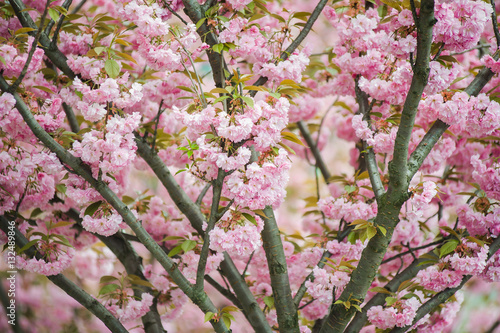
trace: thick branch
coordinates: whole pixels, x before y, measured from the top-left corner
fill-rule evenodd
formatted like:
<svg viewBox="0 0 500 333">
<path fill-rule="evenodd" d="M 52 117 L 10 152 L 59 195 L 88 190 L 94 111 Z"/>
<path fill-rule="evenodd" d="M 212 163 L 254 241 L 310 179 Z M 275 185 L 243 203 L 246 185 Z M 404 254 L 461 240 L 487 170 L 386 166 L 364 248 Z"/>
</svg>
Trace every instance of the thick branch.
<svg viewBox="0 0 500 333">
<path fill-rule="evenodd" d="M 42 31 L 43 26 L 46 16 L 48 12 L 48 7 L 51 0 L 47 0 L 44 10 L 41 17 L 39 26 L 38 28 L 26 61 L 20 74 L 13 84 L 10 87 L 9 91 L 13 92 L 16 91 L 19 86 L 27 73 L 29 65 L 30 64 L 37 47 Z"/>
<path fill-rule="evenodd" d="M 51 276 L 47 276 L 47 278 L 73 298 L 97 317 L 113 332 L 127 333 L 128 332 L 125 328 L 102 304 L 78 286 L 61 274 Z M 22 233 L 15 227 L 15 241 L 17 246 L 21 248 L 29 242 Z M 0 216 L 0 230 L 1 228 L 7 235 L 9 231 L 9 221 L 4 216 Z M 34 247 L 31 247 L 24 252 L 28 257 L 37 257 L 37 259 L 42 260 L 41 256 L 37 253 Z"/>
<path fill-rule="evenodd" d="M 222 70 L 223 68 L 227 68 L 222 53 L 215 52 L 211 49 L 207 49 L 207 53 L 210 65 L 211 66 L 216 87 L 224 87 L 225 76 Z M 184 11 L 195 25 L 202 19 L 205 18 L 205 9 L 195 0 L 182 0 L 185 7 Z M 206 43 L 211 46 L 218 44 L 219 42 L 216 35 L 211 30 L 205 21 L 198 29 L 197 31 L 202 40 Z"/>
<path fill-rule="evenodd" d="M 433 25 L 435 24 L 436 20 L 434 16 L 434 0 L 421 1 L 420 14 L 416 22 L 417 30 L 417 53 L 413 76 L 410 88 L 404 104 L 399 127 L 395 141 L 394 154 L 393 160 L 389 164 L 389 171 L 390 181 L 388 191 L 395 190 L 402 196 L 408 189 L 407 171 L 407 161 L 409 144 L 419 103 L 428 80 L 430 70 L 429 63 L 431 49 Z"/>
<path fill-rule="evenodd" d="M 228 254 L 225 251 L 224 256 L 224 260 L 220 265 L 220 267 L 227 278 L 234 292 L 237 296 L 237 298 L 244 310 L 244 314 L 251 325 L 255 332 L 270 333 L 272 332 L 270 325 L 268 323 L 266 318 L 259 305 L 250 291 L 246 282 L 239 272 Z"/>
<path fill-rule="evenodd" d="M 268 205 L 264 210 L 266 217 L 264 220 L 264 228 L 262 232 L 262 236 L 264 248 L 266 254 L 275 304 L 278 319 L 279 329 L 281 333 L 299 332 L 298 318 L 297 309 L 292 299 L 287 268 L 286 259 L 284 252 L 279 229 L 278 229 L 272 208 Z"/>
</svg>

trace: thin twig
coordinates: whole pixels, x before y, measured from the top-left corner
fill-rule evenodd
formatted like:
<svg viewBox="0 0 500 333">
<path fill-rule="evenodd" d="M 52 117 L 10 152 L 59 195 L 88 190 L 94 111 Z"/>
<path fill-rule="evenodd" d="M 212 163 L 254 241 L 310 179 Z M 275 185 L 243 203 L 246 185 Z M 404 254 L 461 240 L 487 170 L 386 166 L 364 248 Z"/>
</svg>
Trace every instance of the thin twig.
<svg viewBox="0 0 500 333">
<path fill-rule="evenodd" d="M 71 14 L 76 14 L 83 6 L 86 2 L 88 0 L 82 0 L 72 9 Z"/>
<path fill-rule="evenodd" d="M 51 0 L 47 0 L 44 11 L 41 17 L 39 26 L 36 34 L 32 44 L 26 61 L 22 70 L 20 74 L 13 84 L 9 87 L 8 91 L 12 93 L 16 91 L 19 86 L 27 73 L 27 71 L 37 47 L 42 31 L 43 26 L 46 16 L 48 12 L 48 7 Z"/>
<path fill-rule="evenodd" d="M 222 286 L 210 276 L 209 275 L 205 275 L 205 280 L 224 296 L 229 300 L 236 306 L 241 309 L 243 309 L 242 308 L 241 304 L 237 298 L 230 290 L 225 288 Z"/>
<path fill-rule="evenodd" d="M 157 134 L 158 127 L 159 123 L 159 119 L 163 111 L 162 112 L 162 108 L 164 100 L 162 99 L 160 103 L 155 121 L 155 127 L 153 135 L 153 138 L 151 146 L 151 150 L 154 151 L 155 151 L 155 146 Z M 146 132 L 147 134 L 147 131 Z"/>
<path fill-rule="evenodd" d="M 497 44 L 497 49 L 500 48 L 500 33 L 499 33 L 497 17 L 496 11 L 495 0 L 490 0 L 490 2 L 492 6 L 492 15 L 491 13 L 493 29 L 495 36 Z"/>
<path fill-rule="evenodd" d="M 176 12 L 171 8 L 165 0 L 163 0 L 163 4 L 167 9 L 169 11 L 175 16 L 185 25 L 189 24 Z"/>
<path fill-rule="evenodd" d="M 45 33 L 47 36 L 49 35 L 51 30 L 55 23 L 55 22 L 52 18 L 45 29 Z M 67 11 L 70 6 L 71 6 L 72 2 L 72 0 L 65 0 L 61 7 L 65 8 Z M 61 13 L 59 18 L 59 22 L 62 22 L 63 20 L 64 15 Z M 55 34 L 55 36 L 57 36 L 57 32 Z M 63 24 L 61 23 L 60 23 L 61 25 Z M 58 29 L 55 30 L 57 31 Z M 57 41 L 57 38 L 56 39 Z"/>
<path fill-rule="evenodd" d="M 322 156 L 307 127 L 303 121 L 298 121 L 297 125 L 308 146 L 316 161 L 316 165 L 320 170 L 323 177 L 327 185 L 331 176 L 331 175 L 322 157 Z M 318 135 L 319 138 L 319 132 Z"/>
<path fill-rule="evenodd" d="M 195 204 L 199 207 L 201 204 L 203 200 L 203 199 L 211 186 L 211 183 L 207 183 L 200 193 L 195 202 Z"/>
<path fill-rule="evenodd" d="M 256 251 L 253 251 L 250 256 L 247 262 L 244 270 L 241 275 L 244 278 L 245 275 L 251 261 L 255 252 Z"/>
<path fill-rule="evenodd" d="M 325 6 L 329 0 L 320 0 L 319 2 L 311 14 L 304 27 L 301 31 L 297 37 L 280 56 L 279 60 L 286 60 L 290 56 L 306 37 Z M 261 76 L 254 84 L 255 86 L 259 86 L 264 84 L 268 81 L 268 77 Z M 254 97 L 257 91 L 251 91 L 250 96 Z"/>
</svg>

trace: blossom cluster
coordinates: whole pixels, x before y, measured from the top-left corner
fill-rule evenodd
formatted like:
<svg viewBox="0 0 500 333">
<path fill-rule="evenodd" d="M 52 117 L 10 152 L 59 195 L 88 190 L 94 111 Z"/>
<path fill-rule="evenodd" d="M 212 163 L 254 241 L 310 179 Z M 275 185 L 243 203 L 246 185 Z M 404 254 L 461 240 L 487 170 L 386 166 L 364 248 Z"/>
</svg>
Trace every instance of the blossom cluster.
<svg viewBox="0 0 500 333">
<path fill-rule="evenodd" d="M 281 148 L 276 150 L 275 146 L 281 141 L 281 132 L 286 126 L 288 122 L 287 114 L 290 103 L 284 97 L 277 100 L 271 98 L 269 102 L 261 101 L 256 102 L 253 107 L 245 107 L 244 112 L 231 114 L 209 105 L 198 112 L 188 113 L 187 109 L 175 111 L 178 119 L 188 128 L 187 133 L 188 138 L 196 139 L 197 148 L 193 152 L 193 158 L 195 162 L 190 169 L 195 175 L 207 181 L 216 178 L 219 167 L 227 172 L 231 171 L 223 190 L 223 195 L 234 200 L 236 204 L 253 209 L 261 209 L 268 205 L 277 206 L 283 201 L 285 194 L 284 187 L 288 180 L 288 171 L 291 165 L 286 150 Z M 252 148 L 257 156 L 256 161 L 252 160 Z M 236 144 L 240 147 L 232 151 L 231 147 Z M 217 138 L 212 134 L 217 133 Z"/>
<path fill-rule="evenodd" d="M 256 225 L 251 224 L 242 217 L 236 213 L 220 220 L 213 230 L 209 231 L 210 237 L 210 249 L 219 253 L 226 252 L 230 255 L 236 257 L 247 257 L 262 246 L 262 242 L 260 234 L 263 228 L 263 221 L 259 216 L 255 216 Z"/>
</svg>

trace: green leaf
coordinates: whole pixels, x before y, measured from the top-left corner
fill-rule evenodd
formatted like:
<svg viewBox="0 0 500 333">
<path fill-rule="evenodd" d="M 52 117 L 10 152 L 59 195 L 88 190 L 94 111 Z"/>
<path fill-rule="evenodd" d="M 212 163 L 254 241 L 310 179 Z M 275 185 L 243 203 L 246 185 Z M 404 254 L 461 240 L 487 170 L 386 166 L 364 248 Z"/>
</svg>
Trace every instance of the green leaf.
<svg viewBox="0 0 500 333">
<path fill-rule="evenodd" d="M 66 185 L 62 184 L 58 184 L 55 186 L 58 192 L 65 194 L 67 189 Z"/>
<path fill-rule="evenodd" d="M 215 315 L 215 313 L 208 311 L 207 313 L 206 311 L 204 318 L 204 322 L 206 322 L 212 320 L 212 319 Z"/>
<path fill-rule="evenodd" d="M 218 43 L 220 44 L 216 44 L 212 46 L 212 50 L 217 53 L 221 53 L 221 52 L 224 48 L 224 44 L 222 43 Z"/>
<path fill-rule="evenodd" d="M 107 59 L 105 63 L 105 70 L 109 77 L 114 78 L 118 77 L 118 76 L 120 73 L 120 67 L 118 63 L 115 60 L 111 59 Z"/>
<path fill-rule="evenodd" d="M 84 213 L 84 216 L 90 215 L 91 217 L 95 213 L 103 202 L 102 201 L 98 201 L 92 204 L 87 207 Z"/>
<path fill-rule="evenodd" d="M 305 145 L 294 133 L 286 131 L 283 131 L 281 134 L 282 138 L 289 141 L 296 143 L 302 146 L 306 147 Z"/>
<path fill-rule="evenodd" d="M 50 94 L 54 94 L 56 93 L 49 88 L 44 86 L 40 86 L 36 85 L 37 86 L 32 86 L 32 88 L 38 89 L 48 93 Z"/>
<path fill-rule="evenodd" d="M 175 247 L 169 251 L 168 256 L 171 257 L 175 256 L 176 255 L 182 251 L 181 245 L 179 245 Z"/>
<path fill-rule="evenodd" d="M 23 27 L 25 28 L 21 28 L 15 31 L 14 36 L 16 36 L 20 34 L 23 34 L 28 32 L 35 31 L 36 29 L 28 27 Z"/>
<path fill-rule="evenodd" d="M 357 186 L 351 185 L 346 185 L 345 187 L 344 185 L 344 190 L 349 194 L 353 192 L 357 189 Z"/>
<path fill-rule="evenodd" d="M 230 328 L 231 324 L 231 322 L 230 318 L 226 317 L 228 316 L 223 315 L 222 318 L 223 321 L 227 328 Z"/>
<path fill-rule="evenodd" d="M 31 212 L 30 217 L 30 219 L 33 219 L 34 218 L 43 212 L 40 208 L 36 208 Z"/>
<path fill-rule="evenodd" d="M 268 306 L 269 310 L 270 309 L 274 308 L 274 298 L 271 296 L 267 296 L 263 298 L 264 303 Z"/>
<path fill-rule="evenodd" d="M 106 284 L 116 280 L 118 280 L 118 278 L 113 276 L 107 275 L 101 277 L 99 283 L 102 284 Z"/>
<path fill-rule="evenodd" d="M 22 254 L 23 252 L 27 250 L 32 246 L 36 245 L 40 240 L 39 239 L 35 239 L 35 240 L 30 241 L 26 244 L 20 249 L 19 248 L 18 254 Z"/>
<path fill-rule="evenodd" d="M 369 291 L 373 292 L 386 294 L 391 295 L 393 295 L 393 293 L 386 289 L 382 287 L 373 287 L 375 288 L 371 288 Z"/>
<path fill-rule="evenodd" d="M 187 252 L 195 248 L 196 246 L 196 241 L 192 240 L 185 240 L 181 245 L 182 250 L 185 252 Z"/>
<path fill-rule="evenodd" d="M 60 221 L 55 224 L 51 225 L 50 228 L 51 230 L 56 228 L 66 226 L 75 224 L 73 223 L 75 222 L 64 221 Z"/>
<path fill-rule="evenodd" d="M 241 97 L 244 102 L 251 108 L 255 107 L 254 106 L 254 101 L 251 97 L 243 96 Z"/>
<path fill-rule="evenodd" d="M 389 306 L 393 304 L 397 301 L 397 298 L 393 297 L 386 297 L 386 299 L 385 300 L 387 305 Z"/>
<path fill-rule="evenodd" d="M 372 225 L 368 226 L 366 233 L 367 231 L 367 238 L 369 239 L 373 238 L 376 234 L 377 233 L 377 229 Z"/>
<path fill-rule="evenodd" d="M 457 247 L 459 243 L 459 241 L 454 239 L 451 240 L 446 242 L 440 249 L 440 258 L 454 251 Z"/>
<path fill-rule="evenodd" d="M 55 9 L 51 8 L 49 8 L 48 11 L 48 13 L 51 18 L 54 22 L 57 22 L 59 19 L 59 14 Z"/>
<path fill-rule="evenodd" d="M 115 53 L 119 56 L 124 59 L 132 62 L 136 64 L 137 64 L 136 60 L 130 55 L 126 53 L 115 51 Z"/>
<path fill-rule="evenodd" d="M 201 19 L 196 23 L 196 30 L 198 30 L 203 24 L 207 18 L 206 17 Z M 205 321 L 207 321 L 206 319 Z"/>
<path fill-rule="evenodd" d="M 116 290 L 121 288 L 120 285 L 116 284 L 112 283 L 114 284 L 110 284 L 106 285 L 100 289 L 98 296 L 107 294 L 112 292 Z"/>
<path fill-rule="evenodd" d="M 378 225 L 377 227 L 381 232 L 385 237 L 386 235 L 386 228 L 385 228 L 382 226 Z"/>
<path fill-rule="evenodd" d="M 247 213 L 242 213 L 242 214 L 246 219 L 252 223 L 252 224 L 257 225 L 256 218 L 251 215 Z"/>
<path fill-rule="evenodd" d="M 234 306 L 228 306 L 224 307 L 221 311 L 221 313 L 225 313 L 234 312 L 240 311 L 238 310 L 240 309 Z"/>
</svg>

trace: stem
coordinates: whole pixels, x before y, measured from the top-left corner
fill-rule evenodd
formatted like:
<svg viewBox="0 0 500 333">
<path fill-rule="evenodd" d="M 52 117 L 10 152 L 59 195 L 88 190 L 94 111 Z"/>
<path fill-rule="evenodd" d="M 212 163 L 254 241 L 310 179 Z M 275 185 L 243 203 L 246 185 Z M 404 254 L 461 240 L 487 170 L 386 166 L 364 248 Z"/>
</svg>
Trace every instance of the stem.
<svg viewBox="0 0 500 333">
<path fill-rule="evenodd" d="M 305 279 L 299 288 L 293 300 L 296 307 L 298 307 L 301 301 L 305 294 L 306 290 L 306 289 L 305 285 L 307 281 L 314 281 L 314 274 L 312 271 Z M 323 268 L 326 263 L 326 258 L 328 258 L 331 256 L 331 252 L 325 251 L 317 265 L 317 267 L 322 268 Z"/>
<path fill-rule="evenodd" d="M 497 45 L 497 49 L 500 48 L 500 35 L 498 27 L 498 22 L 496 12 L 495 0 L 490 0 L 490 1 L 492 8 L 492 14 L 491 14 L 493 29 Z"/>
<path fill-rule="evenodd" d="M 213 195 L 210 216 L 203 241 L 203 244 L 198 265 L 195 289 L 199 291 L 203 290 L 203 284 L 206 266 L 209 252 L 210 238 L 210 231 L 214 228 L 219 216 L 218 211 L 222 189 L 224 181 L 226 174 L 223 169 L 219 169 L 217 179 L 213 181 Z"/>
<path fill-rule="evenodd" d="M 284 252 L 279 229 L 278 229 L 272 208 L 267 205 L 264 211 L 266 216 L 264 219 L 265 224 L 262 233 L 263 244 L 267 259 L 273 293 L 278 320 L 279 327 L 279 331 L 283 333 L 299 332 L 298 317 L 297 309 L 292 299 L 287 268 L 286 259 Z"/>
<path fill-rule="evenodd" d="M 80 126 L 74 113 L 72 109 L 69 105 L 64 102 L 63 101 L 62 107 L 63 105 L 63 109 L 67 117 L 72 132 L 77 133 L 80 131 Z"/>
<path fill-rule="evenodd" d="M 377 200 L 385 193 L 384 185 L 383 185 L 378 168 L 375 154 L 372 148 L 369 148 L 364 140 L 362 140 L 362 146 L 364 151 L 365 163 L 366 169 L 368 170 L 369 176 L 374 193 Z M 370 117 L 369 113 L 372 107 L 373 101 L 371 106 L 368 102 L 368 96 L 365 92 L 360 89 L 358 84 L 359 76 L 355 80 L 355 89 L 356 99 L 359 106 L 359 113 L 363 116 L 363 120 L 367 121 L 370 125 Z M 361 162 L 360 167 L 361 169 Z"/>
</svg>

